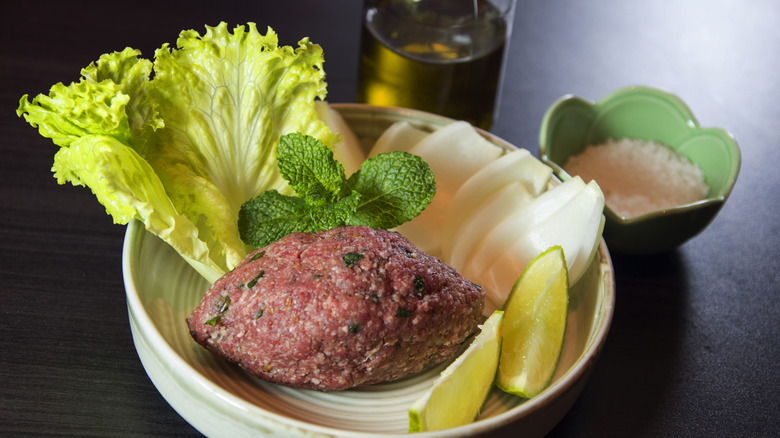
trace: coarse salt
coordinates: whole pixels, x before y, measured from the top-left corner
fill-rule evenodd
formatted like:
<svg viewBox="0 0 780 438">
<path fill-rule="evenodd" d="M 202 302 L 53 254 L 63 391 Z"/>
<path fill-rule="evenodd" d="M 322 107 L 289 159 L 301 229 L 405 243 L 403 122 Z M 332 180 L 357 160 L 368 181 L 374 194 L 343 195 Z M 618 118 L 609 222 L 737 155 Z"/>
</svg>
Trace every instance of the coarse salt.
<svg viewBox="0 0 780 438">
<path fill-rule="evenodd" d="M 661 210 L 694 202 L 704 199 L 709 191 L 702 170 L 688 159 L 669 147 L 657 142 L 633 139 L 609 140 L 602 144 L 587 146 L 580 154 L 570 157 L 563 167 L 570 175 L 578 175 L 586 181 L 596 180 L 604 194 L 607 205 L 619 215 L 628 218 L 657 210 Z"/>
</svg>

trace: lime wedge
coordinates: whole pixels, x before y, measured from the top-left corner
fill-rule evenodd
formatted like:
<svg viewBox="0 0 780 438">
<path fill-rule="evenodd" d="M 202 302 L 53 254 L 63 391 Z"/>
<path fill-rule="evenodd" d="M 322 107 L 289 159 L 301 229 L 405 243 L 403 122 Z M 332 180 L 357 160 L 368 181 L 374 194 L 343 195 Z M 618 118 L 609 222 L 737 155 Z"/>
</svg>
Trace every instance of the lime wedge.
<svg viewBox="0 0 780 438">
<path fill-rule="evenodd" d="M 417 432 L 445 429 L 471 423 L 476 419 L 493 385 L 501 349 L 501 334 L 504 312 L 499 310 L 493 313 L 481 327 L 481 331 L 465 351 L 441 373 L 430 390 L 417 399 L 409 409 L 409 432 Z"/>
<path fill-rule="evenodd" d="M 532 260 L 515 283 L 503 307 L 506 318 L 503 343 L 496 381 L 496 385 L 506 392 L 526 398 L 535 396 L 549 385 L 556 369 L 562 348 L 567 319 L 569 290 L 567 266 L 563 250 L 560 246 L 553 246 Z"/>
</svg>

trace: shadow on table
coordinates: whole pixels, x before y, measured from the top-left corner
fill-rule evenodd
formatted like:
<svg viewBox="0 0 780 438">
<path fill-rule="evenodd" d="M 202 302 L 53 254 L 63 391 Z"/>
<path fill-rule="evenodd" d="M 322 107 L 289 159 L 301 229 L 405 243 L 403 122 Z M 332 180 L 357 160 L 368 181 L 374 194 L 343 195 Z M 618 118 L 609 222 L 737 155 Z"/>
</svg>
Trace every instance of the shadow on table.
<svg viewBox="0 0 780 438">
<path fill-rule="evenodd" d="M 619 254 L 612 255 L 616 279 L 616 303 L 612 325 L 604 348 L 591 377 L 582 394 L 565 418 L 550 432 L 549 436 L 651 436 L 659 431 L 652 430 L 659 414 L 658 409 L 668 395 L 682 352 L 683 329 L 687 303 L 685 277 L 685 268 L 677 251 L 654 256 L 630 256 Z"/>
</svg>

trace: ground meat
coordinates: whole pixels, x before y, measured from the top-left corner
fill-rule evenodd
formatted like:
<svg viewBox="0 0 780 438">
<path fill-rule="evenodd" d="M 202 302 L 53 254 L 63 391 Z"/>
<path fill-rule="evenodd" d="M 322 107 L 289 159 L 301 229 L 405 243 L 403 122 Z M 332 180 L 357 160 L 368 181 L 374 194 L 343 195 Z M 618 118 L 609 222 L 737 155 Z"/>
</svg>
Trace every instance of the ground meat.
<svg viewBox="0 0 780 438">
<path fill-rule="evenodd" d="M 192 337 L 204 347 L 262 379 L 290 386 L 324 390 L 338 390 L 397 379 L 452 357 L 482 321 L 484 291 L 438 259 L 425 254 L 399 233 L 352 226 L 315 233 L 294 233 L 250 254 L 233 270 L 212 286 L 187 321 Z"/>
</svg>

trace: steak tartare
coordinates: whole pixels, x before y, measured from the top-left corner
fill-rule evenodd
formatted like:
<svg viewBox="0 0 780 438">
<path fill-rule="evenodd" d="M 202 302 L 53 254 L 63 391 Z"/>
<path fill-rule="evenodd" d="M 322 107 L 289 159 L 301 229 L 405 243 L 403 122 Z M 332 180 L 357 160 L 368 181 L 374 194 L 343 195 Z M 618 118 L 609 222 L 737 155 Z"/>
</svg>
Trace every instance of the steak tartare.
<svg viewBox="0 0 780 438">
<path fill-rule="evenodd" d="M 339 390 L 397 379 L 452 357 L 483 320 L 484 291 L 438 259 L 422 252 L 399 233 L 358 226 L 348 226 L 315 233 L 293 233 L 248 255 L 235 269 L 214 283 L 187 321 L 192 338 L 217 355 L 237 364 L 253 375 L 265 380 L 289 386 L 323 390 Z"/>
</svg>

